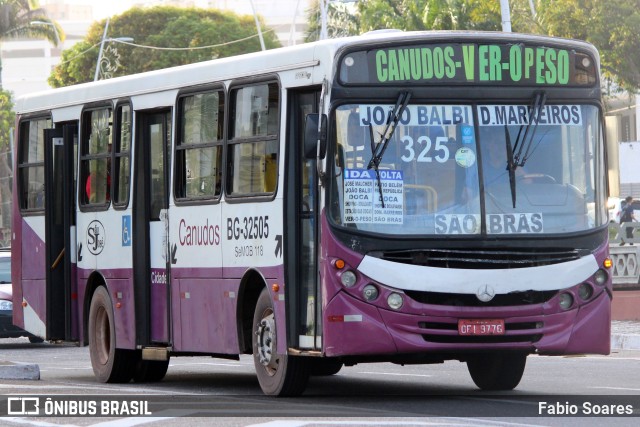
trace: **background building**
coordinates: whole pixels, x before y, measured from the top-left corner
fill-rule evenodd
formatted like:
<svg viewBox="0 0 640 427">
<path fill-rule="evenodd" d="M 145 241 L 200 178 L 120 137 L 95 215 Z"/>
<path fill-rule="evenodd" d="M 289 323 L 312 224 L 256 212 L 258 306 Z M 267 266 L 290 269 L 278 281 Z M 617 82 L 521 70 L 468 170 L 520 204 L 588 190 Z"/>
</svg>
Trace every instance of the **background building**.
<svg viewBox="0 0 640 427">
<path fill-rule="evenodd" d="M 629 144 L 640 140 L 640 94 L 634 94 L 627 92 L 623 92 L 614 96 L 606 97 L 607 108 L 606 117 L 606 128 L 609 158 L 609 181 L 610 195 L 614 197 L 624 197 L 631 195 L 636 198 L 640 198 L 640 182 L 637 178 L 630 179 L 628 172 L 633 172 L 633 176 L 637 175 L 636 171 L 640 170 L 640 164 L 634 164 L 640 156 L 640 152 L 631 157 L 627 150 L 631 147 L 637 149 L 640 143 Z"/>
</svg>

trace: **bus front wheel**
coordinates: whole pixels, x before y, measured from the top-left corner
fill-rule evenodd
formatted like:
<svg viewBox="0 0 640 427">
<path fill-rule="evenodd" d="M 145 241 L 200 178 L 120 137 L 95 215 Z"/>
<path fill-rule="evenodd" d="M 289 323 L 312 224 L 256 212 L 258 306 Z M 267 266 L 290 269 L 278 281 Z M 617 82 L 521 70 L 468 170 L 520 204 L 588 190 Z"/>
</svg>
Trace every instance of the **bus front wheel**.
<svg viewBox="0 0 640 427">
<path fill-rule="evenodd" d="M 307 384 L 309 376 L 309 367 L 306 358 L 277 353 L 277 335 L 274 309 L 268 290 L 264 289 L 258 299 L 253 318 L 253 335 L 252 342 L 254 363 L 258 380 L 261 388 L 265 394 L 276 396 L 296 396 L 302 394 Z"/>
<path fill-rule="evenodd" d="M 92 298 L 90 307 L 88 329 L 90 357 L 94 374 L 99 381 L 105 383 L 126 383 L 132 379 L 136 364 L 136 350 L 116 349 L 114 316 L 111 299 L 106 289 L 102 286 L 97 288 Z"/>
<path fill-rule="evenodd" d="M 337 374 L 341 370 L 343 366 L 342 361 L 334 359 L 326 358 L 315 358 L 309 360 L 310 364 L 310 376 L 329 376 Z"/>
<path fill-rule="evenodd" d="M 522 353 L 482 353 L 474 356 L 467 360 L 467 366 L 470 374 L 475 384 L 482 390 L 512 390 L 518 385 L 523 375 L 526 363 L 526 359 L 527 355 Z"/>
</svg>

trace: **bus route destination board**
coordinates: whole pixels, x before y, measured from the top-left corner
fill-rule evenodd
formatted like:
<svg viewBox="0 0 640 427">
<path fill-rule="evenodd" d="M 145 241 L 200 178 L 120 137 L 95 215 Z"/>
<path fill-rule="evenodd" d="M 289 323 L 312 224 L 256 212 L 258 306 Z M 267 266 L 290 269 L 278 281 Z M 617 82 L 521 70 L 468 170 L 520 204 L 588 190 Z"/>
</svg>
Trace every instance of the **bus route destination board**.
<svg viewBox="0 0 640 427">
<path fill-rule="evenodd" d="M 596 83 L 596 72 L 595 61 L 587 55 L 574 50 L 543 46 L 526 46 L 522 44 L 499 44 L 449 43 L 447 44 L 418 45 L 376 48 L 364 51 L 350 52 L 343 57 L 341 62 L 340 79 L 343 84 L 472 84 L 476 85 L 491 84 L 542 86 L 586 86 Z"/>
</svg>

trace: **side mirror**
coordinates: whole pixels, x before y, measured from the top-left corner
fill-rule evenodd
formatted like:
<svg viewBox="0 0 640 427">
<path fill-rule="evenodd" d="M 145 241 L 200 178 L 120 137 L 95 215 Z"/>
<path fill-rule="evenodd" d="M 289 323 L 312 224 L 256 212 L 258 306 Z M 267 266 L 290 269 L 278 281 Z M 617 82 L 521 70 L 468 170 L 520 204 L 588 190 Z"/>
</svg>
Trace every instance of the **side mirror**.
<svg viewBox="0 0 640 427">
<path fill-rule="evenodd" d="M 307 115 L 305 120 L 304 143 L 304 154 L 306 159 L 324 159 L 326 153 L 327 135 L 327 117 L 323 114 L 314 113 Z"/>
</svg>

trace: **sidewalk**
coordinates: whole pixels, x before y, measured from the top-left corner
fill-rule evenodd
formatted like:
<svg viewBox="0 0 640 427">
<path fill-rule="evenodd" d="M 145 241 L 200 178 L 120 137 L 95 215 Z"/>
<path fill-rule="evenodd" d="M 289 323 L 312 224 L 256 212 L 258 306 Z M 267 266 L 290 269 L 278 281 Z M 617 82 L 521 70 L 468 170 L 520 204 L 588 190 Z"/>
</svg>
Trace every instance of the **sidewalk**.
<svg viewBox="0 0 640 427">
<path fill-rule="evenodd" d="M 612 321 L 611 332 L 611 350 L 640 350 L 640 321 Z"/>
</svg>

